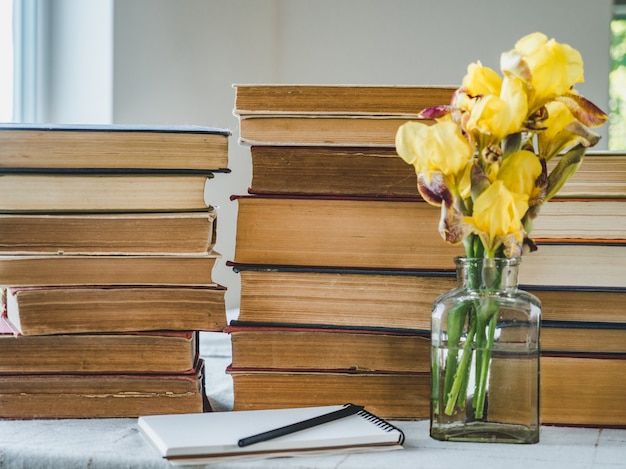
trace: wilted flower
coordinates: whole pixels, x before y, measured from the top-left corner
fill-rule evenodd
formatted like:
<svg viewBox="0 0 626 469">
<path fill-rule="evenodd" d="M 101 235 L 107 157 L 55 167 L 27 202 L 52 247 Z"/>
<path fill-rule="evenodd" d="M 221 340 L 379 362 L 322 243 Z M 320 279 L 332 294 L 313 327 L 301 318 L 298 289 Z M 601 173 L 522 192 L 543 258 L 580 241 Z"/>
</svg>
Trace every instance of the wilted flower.
<svg viewBox="0 0 626 469">
<path fill-rule="evenodd" d="M 596 144 L 599 140 L 600 136 L 582 125 L 574 116 L 566 104 L 560 101 L 552 101 L 545 106 L 549 117 L 544 122 L 546 129 L 538 134 L 538 152 L 547 162 L 564 149 L 578 143 L 586 147 L 590 147 Z"/>
</svg>

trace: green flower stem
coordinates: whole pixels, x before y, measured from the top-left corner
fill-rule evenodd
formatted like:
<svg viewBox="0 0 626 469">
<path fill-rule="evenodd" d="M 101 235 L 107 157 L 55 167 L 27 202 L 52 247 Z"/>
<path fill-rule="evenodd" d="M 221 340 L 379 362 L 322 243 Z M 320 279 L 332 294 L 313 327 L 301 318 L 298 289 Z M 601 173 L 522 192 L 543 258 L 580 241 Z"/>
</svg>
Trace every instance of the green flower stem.
<svg viewBox="0 0 626 469">
<path fill-rule="evenodd" d="M 459 407 L 464 407 L 464 397 L 460 392 L 464 384 L 467 380 L 467 375 L 469 372 L 468 366 L 472 355 L 472 345 L 474 341 L 474 337 L 476 330 L 476 325 L 475 321 L 472 321 L 462 350 L 462 354 L 450 393 L 446 397 L 446 405 L 445 412 L 448 416 L 453 414 L 455 405 L 460 396 L 463 400 L 463 402 L 459 403 Z"/>
<path fill-rule="evenodd" d="M 464 348 L 464 353 L 468 353 L 469 355 L 468 359 L 469 363 L 468 367 L 461 377 L 460 386 L 457 398 L 457 406 L 462 409 L 464 409 L 466 405 L 467 399 L 467 392 L 468 386 L 470 379 L 470 373 L 472 356 L 472 338 L 470 338 L 469 348 Z M 470 310 L 470 324 L 475 322 L 475 313 L 473 307 Z M 472 331 L 471 324 L 470 326 L 470 331 Z"/>
<path fill-rule="evenodd" d="M 485 321 L 481 317 L 477 315 L 476 322 L 476 331 L 474 343 L 475 347 L 475 388 L 472 403 L 472 407 L 476 409 L 478 402 L 478 389 L 482 374 L 482 366 L 484 362 L 483 358 L 484 352 L 484 345 L 487 341 L 485 331 L 486 325 Z M 481 306 L 479 305 L 477 309 Z"/>
<path fill-rule="evenodd" d="M 457 371 L 459 347 L 458 347 L 462 334 L 470 304 L 464 301 L 448 312 L 446 323 L 448 350 L 448 354 L 446 360 L 444 384 L 444 396 L 448 396 L 452 388 L 454 378 Z"/>
<path fill-rule="evenodd" d="M 488 296 L 500 283 L 502 273 L 499 269 L 485 268 L 483 269 L 470 269 L 468 281 L 472 289 L 485 289 L 479 298 L 461 303 L 449 311 L 447 319 L 448 353 L 445 366 L 446 368 L 443 386 L 443 394 L 445 406 L 444 413 L 451 416 L 458 409 L 464 409 L 467 398 L 467 390 L 471 374 L 475 374 L 474 389 L 472 403 L 476 419 L 484 418 L 490 365 L 499 311 L 499 301 Z M 468 323 L 468 329 L 463 346 L 459 347 L 466 322 Z M 474 373 L 472 373 L 472 362 L 474 362 Z"/>
<path fill-rule="evenodd" d="M 477 344 L 477 348 L 480 347 L 480 358 L 477 357 L 477 370 L 480 370 L 478 376 L 476 385 L 477 389 L 474 398 L 475 417 L 479 419 L 483 418 L 486 395 L 488 376 L 492 350 L 494 342 L 495 332 L 498 315 L 497 316 L 498 308 L 497 302 L 491 313 L 491 317 L 489 321 L 488 332 L 486 336 L 486 343 L 484 348 Z M 492 300 L 488 303 L 495 303 Z"/>
</svg>

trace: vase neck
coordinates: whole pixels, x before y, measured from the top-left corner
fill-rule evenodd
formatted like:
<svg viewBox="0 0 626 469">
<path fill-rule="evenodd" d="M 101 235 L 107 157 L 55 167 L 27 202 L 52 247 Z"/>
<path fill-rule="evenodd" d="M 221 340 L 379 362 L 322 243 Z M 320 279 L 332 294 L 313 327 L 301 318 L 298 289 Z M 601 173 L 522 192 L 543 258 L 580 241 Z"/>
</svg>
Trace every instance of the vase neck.
<svg viewBox="0 0 626 469">
<path fill-rule="evenodd" d="M 455 258 L 456 265 L 457 279 L 460 287 L 468 290 L 483 291 L 499 291 L 516 289 L 518 285 L 518 270 L 521 260 L 520 258 Z"/>
</svg>

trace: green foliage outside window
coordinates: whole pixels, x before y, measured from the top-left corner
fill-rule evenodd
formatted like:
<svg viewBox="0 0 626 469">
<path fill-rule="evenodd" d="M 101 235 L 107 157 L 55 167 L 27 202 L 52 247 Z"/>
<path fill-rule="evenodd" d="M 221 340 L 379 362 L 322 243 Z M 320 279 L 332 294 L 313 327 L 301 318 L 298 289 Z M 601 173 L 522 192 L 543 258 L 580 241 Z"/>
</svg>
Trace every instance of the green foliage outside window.
<svg viewBox="0 0 626 469">
<path fill-rule="evenodd" d="M 626 149 L 626 19 L 617 19 L 612 21 L 611 26 L 611 68 L 609 76 L 610 100 L 609 141 L 608 145 L 610 150 L 622 150 Z"/>
</svg>

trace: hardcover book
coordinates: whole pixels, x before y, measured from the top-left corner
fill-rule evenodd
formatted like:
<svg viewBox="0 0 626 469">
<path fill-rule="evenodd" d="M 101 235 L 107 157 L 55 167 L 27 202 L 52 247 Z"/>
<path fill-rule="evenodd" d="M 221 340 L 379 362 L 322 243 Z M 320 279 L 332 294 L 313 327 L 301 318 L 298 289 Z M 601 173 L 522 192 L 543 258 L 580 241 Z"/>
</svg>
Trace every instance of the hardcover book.
<svg viewBox="0 0 626 469">
<path fill-rule="evenodd" d="M 112 213 L 44 213 L 0 214 L 0 254 L 136 254 L 198 254 L 208 252 L 216 243 L 217 217 L 215 212 L 204 210 L 196 212 Z"/>
<path fill-rule="evenodd" d="M 171 374 L 148 374 L 144 373 L 126 374 L 86 374 L 82 373 L 64 374 L 33 374 L 19 373 L 2 375 L 0 381 L 0 418 L 15 419 L 103 418 L 135 418 L 146 415 L 188 413 L 209 411 L 210 407 L 205 394 L 205 379 L 204 362 L 200 359 L 192 372 Z"/>
<path fill-rule="evenodd" d="M 29 336 L 59 334 L 164 330 L 179 330 L 222 331 L 226 326 L 225 287 L 216 286 L 164 285 L 77 285 L 73 286 L 43 286 L 13 287 L 6 290 L 3 299 L 3 314 L 17 334 Z"/>
<path fill-rule="evenodd" d="M 195 255 L 146 255 L 142 256 L 94 255 L 0 256 L 0 285 L 14 286 L 83 285 L 87 284 L 114 285 L 137 285 L 141 284 L 170 285 L 182 284 L 189 285 L 216 285 L 212 277 L 212 270 L 219 255 L 212 251 L 208 253 Z"/>
<path fill-rule="evenodd" d="M 183 170 L 212 171 L 227 170 L 229 130 L 198 126 L 110 125 L 4 124 L 0 127 L 0 171 L 8 169 L 59 171 L 96 170 L 100 172 L 170 172 Z"/>
</svg>

